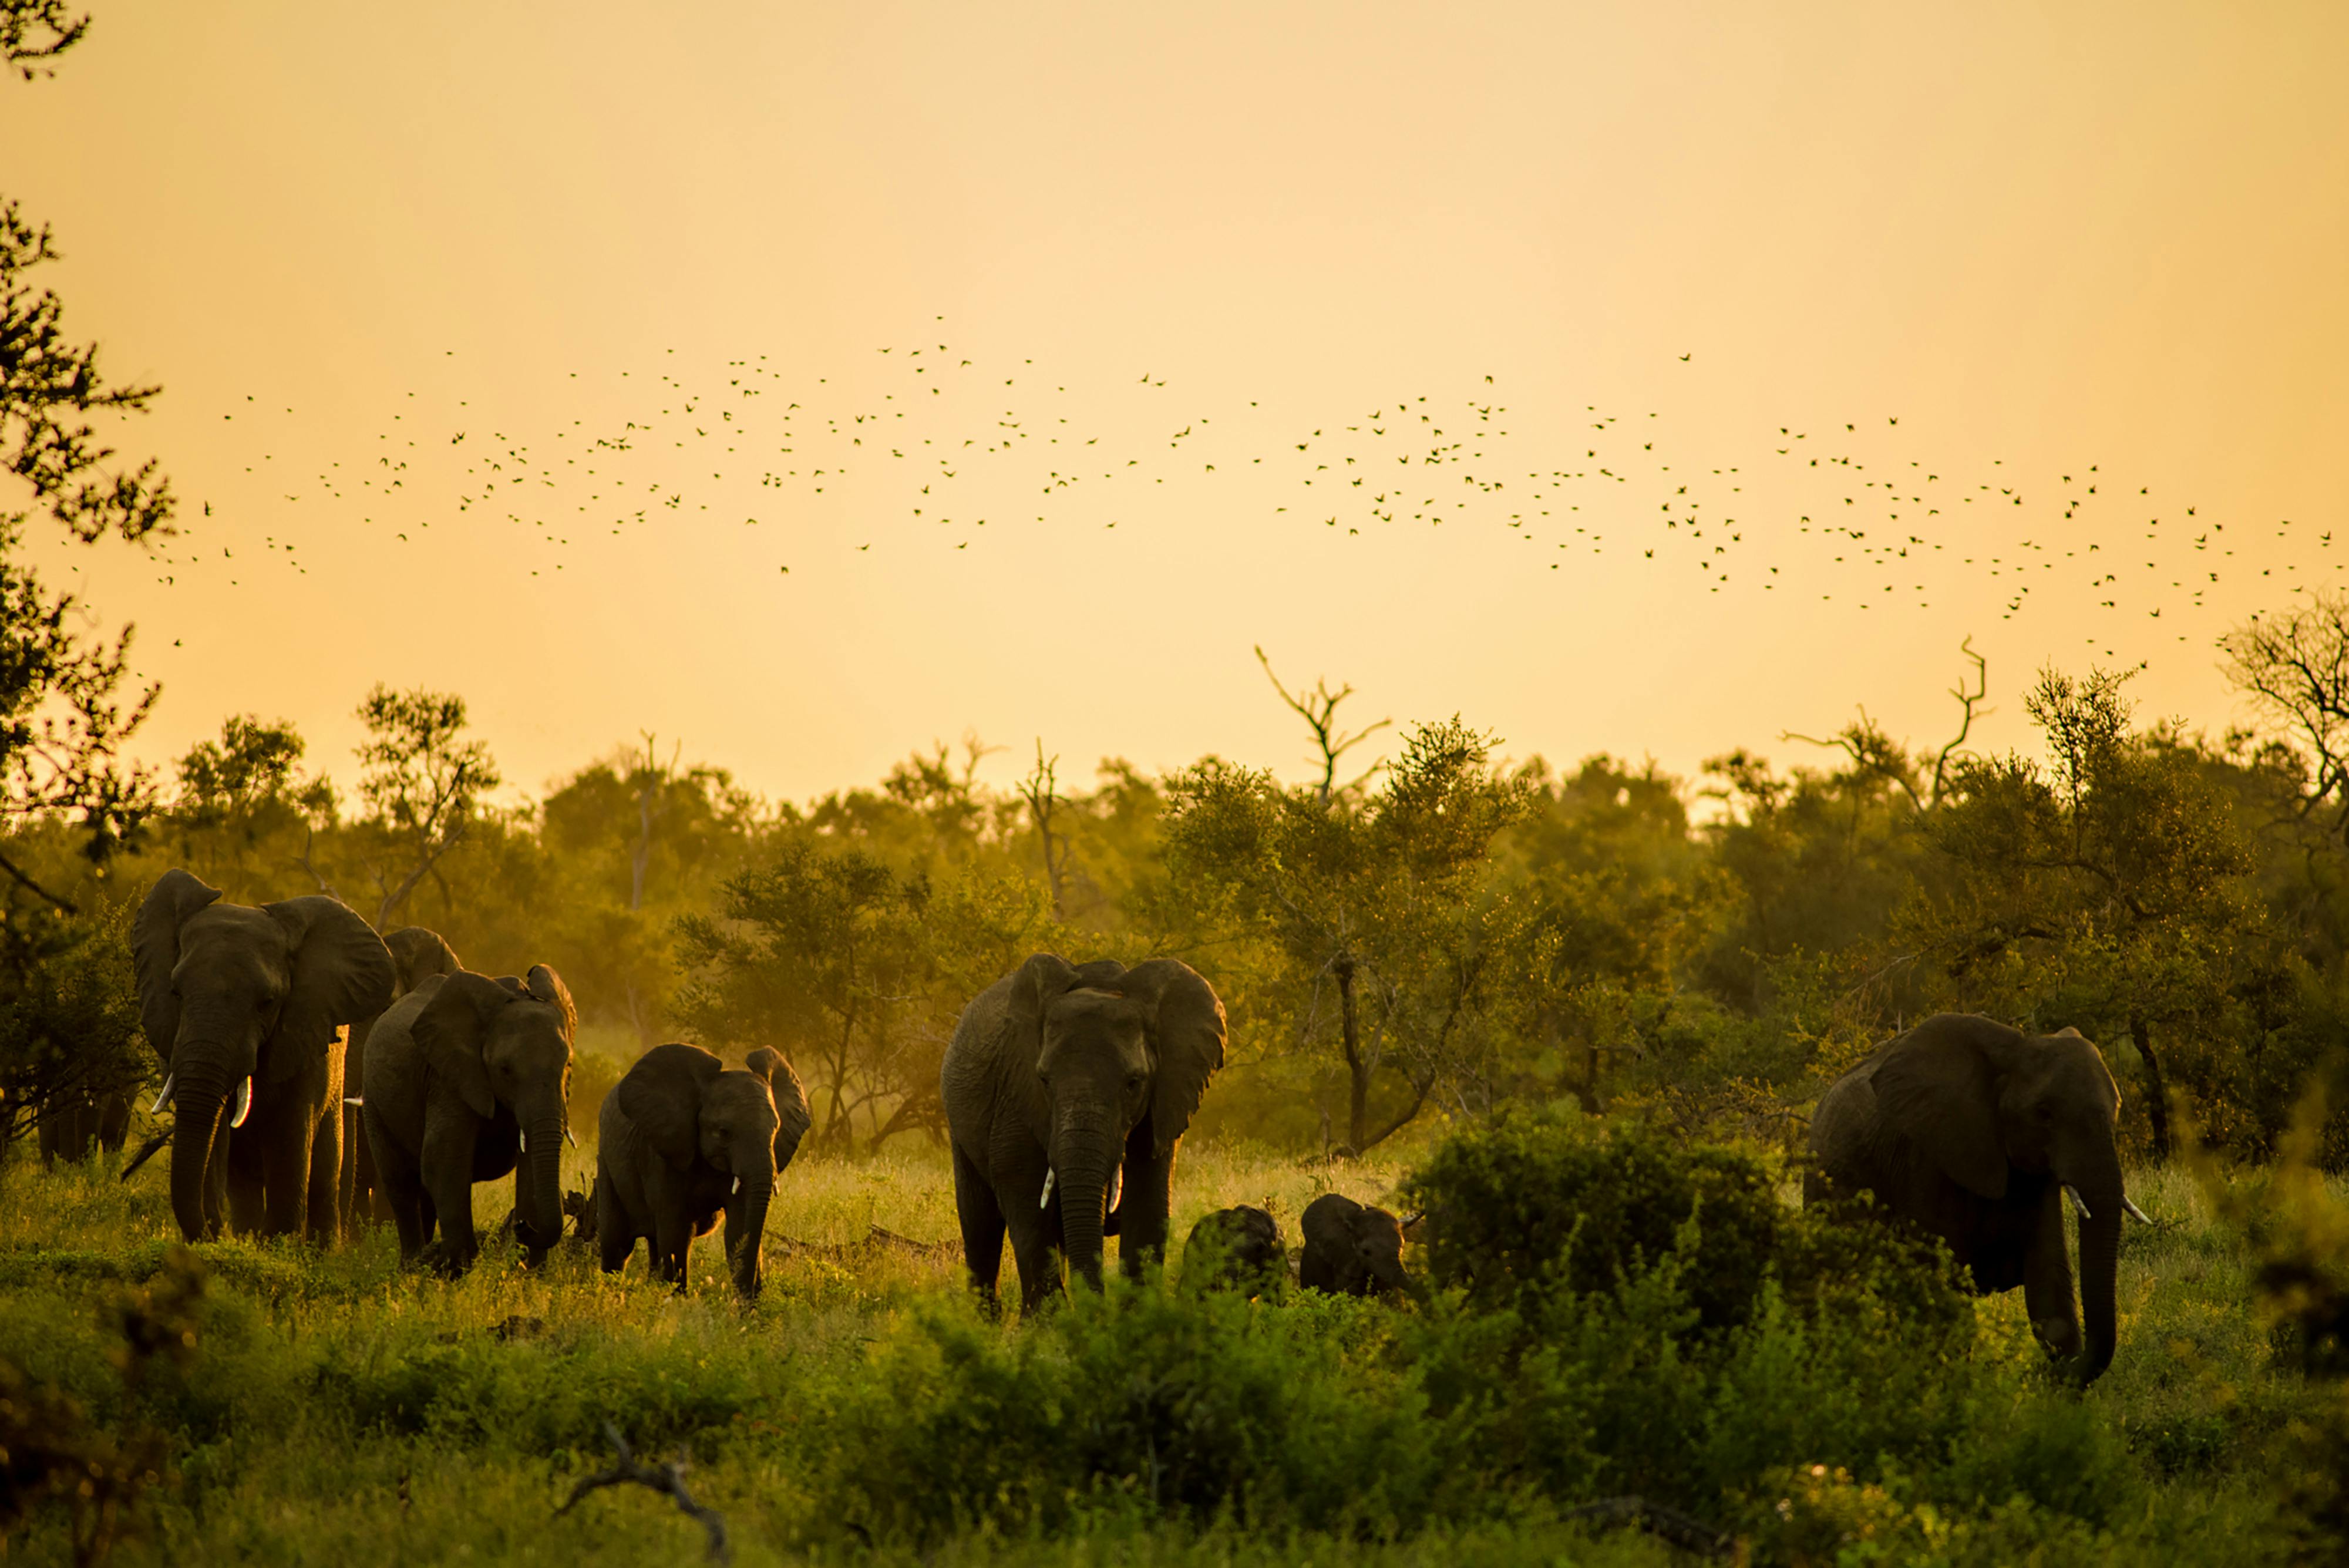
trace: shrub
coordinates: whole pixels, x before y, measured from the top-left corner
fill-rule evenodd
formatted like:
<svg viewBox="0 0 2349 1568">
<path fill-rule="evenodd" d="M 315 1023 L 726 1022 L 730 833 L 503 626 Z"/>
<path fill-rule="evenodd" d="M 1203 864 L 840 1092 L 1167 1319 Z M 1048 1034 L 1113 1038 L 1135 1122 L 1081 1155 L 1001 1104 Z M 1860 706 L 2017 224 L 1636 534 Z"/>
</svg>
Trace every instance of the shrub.
<svg viewBox="0 0 2349 1568">
<path fill-rule="evenodd" d="M 1490 1126 L 1452 1137 L 1405 1187 L 1410 1201 L 1429 1213 L 1428 1273 L 1437 1287 L 1462 1289 L 1473 1305 L 1489 1309 L 1517 1305 L 1531 1292 L 1604 1293 L 1678 1249 L 1684 1227 L 1696 1220 L 1684 1262 L 1688 1299 L 1706 1328 L 1733 1327 L 1750 1319 L 1784 1222 L 1772 1176 L 1757 1159 L 1731 1149 L 1706 1145 L 1681 1146 L 1639 1123 L 1601 1127 L 1560 1107 L 1504 1114 Z"/>
<path fill-rule="evenodd" d="M 1013 1535 L 1061 1529 L 1083 1517 L 1124 1514 L 1389 1536 L 1415 1520 L 1436 1475 L 1423 1403 L 1409 1373 L 1341 1348 L 1374 1309 L 1342 1301 L 1276 1311 L 1228 1293 L 1181 1294 L 1116 1280 L 1101 1297 L 1072 1300 L 1045 1323 L 1010 1330 L 980 1320 L 967 1304 L 926 1307 L 838 1394 L 813 1493 L 846 1501 L 845 1520 L 878 1537 L 929 1543 L 975 1526 Z"/>
</svg>

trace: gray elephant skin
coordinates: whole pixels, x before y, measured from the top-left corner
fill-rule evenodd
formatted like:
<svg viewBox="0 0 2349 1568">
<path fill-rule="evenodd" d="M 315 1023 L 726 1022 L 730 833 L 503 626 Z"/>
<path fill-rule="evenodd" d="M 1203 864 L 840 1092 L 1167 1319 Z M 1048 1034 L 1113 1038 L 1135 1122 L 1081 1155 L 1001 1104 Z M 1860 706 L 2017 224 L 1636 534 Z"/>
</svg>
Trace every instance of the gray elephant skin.
<svg viewBox="0 0 2349 1568">
<path fill-rule="evenodd" d="M 1418 1294 L 1418 1285 L 1402 1266 L 1403 1225 L 1397 1216 L 1380 1207 L 1367 1206 L 1338 1193 L 1325 1193 L 1309 1205 L 1299 1221 L 1304 1241 L 1298 1282 L 1306 1289 L 1358 1297 Z"/>
<path fill-rule="evenodd" d="M 332 897 L 313 894 L 254 908 L 221 902 L 222 893 L 182 869 L 165 872 L 143 901 L 133 924 L 132 945 L 144 1033 L 168 1067 L 165 1096 L 176 1109 L 170 1182 L 173 1215 L 189 1241 L 220 1234 L 224 1221 L 243 1231 L 269 1235 L 300 1232 L 327 1243 L 338 1234 L 345 1026 L 388 1005 L 395 974 L 391 956 L 364 919 Z"/>
<path fill-rule="evenodd" d="M 2022 1287 L 2034 1334 L 2084 1384 L 2102 1374 L 2115 1355 L 2116 1250 L 2124 1212 L 2137 1212 L 2126 1197 L 2116 1144 L 2117 1089 L 2100 1052 L 2073 1029 L 2034 1037 L 1978 1014 L 1939 1014 L 1901 1033 L 1828 1087 L 1814 1113 L 1809 1139 L 1816 1168 L 1806 1178 L 1806 1201 L 1847 1199 L 1872 1191 L 1877 1214 L 1940 1238 L 1984 1294 Z M 2062 1211 L 2067 1187 L 2080 1210 L 2080 1282 L 2086 1332 L 2075 1305 Z"/>
<path fill-rule="evenodd" d="M 772 1049 L 753 1049 L 742 1068 L 728 1069 L 717 1054 L 690 1044 L 667 1044 L 645 1053 L 605 1099 L 598 1116 L 598 1167 L 594 1199 L 601 1266 L 606 1273 L 621 1271 L 640 1238 L 650 1242 L 654 1276 L 686 1291 L 690 1244 L 725 1218 L 723 1246 L 737 1290 L 745 1300 L 755 1300 L 761 1289 L 763 1230 L 778 1177 L 790 1163 L 812 1120 L 803 1088 L 789 1064 Z"/>
<path fill-rule="evenodd" d="M 416 1260 L 439 1230 L 443 1267 L 453 1273 L 470 1266 L 478 1250 L 471 1207 L 472 1185 L 514 1175 L 517 1231 L 533 1267 L 560 1238 L 563 1218 L 560 1160 L 568 1136 L 567 1099 L 577 1018 L 569 993 L 552 968 L 535 964 L 524 978 L 491 977 L 471 971 L 429 977 L 382 1015 L 371 1032 L 362 1097 L 366 1127 L 407 1262 Z"/>
<path fill-rule="evenodd" d="M 1231 1290 L 1254 1297 L 1279 1298 L 1288 1282 L 1287 1252 L 1278 1224 L 1268 1209 L 1243 1205 L 1212 1211 L 1195 1222 L 1185 1242 L 1182 1282 L 1185 1291 Z"/>
<path fill-rule="evenodd" d="M 359 1091 L 364 1083 L 367 1044 L 379 1013 L 354 1023 L 349 1028 L 345 1078 L 349 1092 L 344 1103 L 344 1169 L 341 1207 L 346 1233 L 362 1218 L 390 1219 L 390 1210 L 377 1183 L 372 1149 L 366 1137 Z M 427 976 L 446 976 L 461 971 L 462 963 L 449 944 L 437 933 L 424 927 L 397 927 L 382 936 L 395 965 L 394 1001 L 411 993 Z"/>
<path fill-rule="evenodd" d="M 1145 1258 L 1163 1255 L 1170 1222 L 1171 1180 L 1177 1146 L 1226 1051 L 1225 1010 L 1207 981 L 1179 961 L 1158 958 L 1128 969 L 1111 960 L 1073 966 L 1057 955 L 1040 952 L 964 1009 L 945 1056 L 940 1085 L 949 1127 L 957 1204 L 967 1262 L 974 1287 L 992 1299 L 1008 1232 L 1021 1282 L 1024 1311 L 1061 1291 L 1061 1255 L 1081 1278 L 1099 1286 L 1104 1235 L 1120 1234 L 1122 1268 L 1138 1277 Z M 1115 1215 L 1105 1212 L 1113 1190 L 1120 1193 Z"/>
</svg>

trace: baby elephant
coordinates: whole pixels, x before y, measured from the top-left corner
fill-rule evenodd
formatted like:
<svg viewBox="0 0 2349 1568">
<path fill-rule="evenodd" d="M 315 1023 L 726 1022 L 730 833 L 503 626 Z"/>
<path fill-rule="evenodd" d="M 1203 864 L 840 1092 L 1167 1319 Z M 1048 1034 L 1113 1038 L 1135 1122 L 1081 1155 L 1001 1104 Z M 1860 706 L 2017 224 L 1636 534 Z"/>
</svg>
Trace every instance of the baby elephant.
<svg viewBox="0 0 2349 1568">
<path fill-rule="evenodd" d="M 1185 1247 L 1184 1283 L 1186 1290 L 1232 1289 L 1248 1295 L 1277 1298 L 1288 1282 L 1287 1255 L 1277 1220 L 1267 1210 L 1245 1205 L 1210 1212 L 1195 1224 Z"/>
<path fill-rule="evenodd" d="M 651 1242 L 654 1276 L 686 1291 L 690 1242 L 713 1230 L 721 1210 L 726 1219 L 724 1245 L 737 1288 L 746 1300 L 757 1298 L 761 1282 L 761 1237 L 777 1176 L 790 1162 L 812 1119 L 803 1090 L 788 1063 L 771 1048 L 753 1050 L 742 1069 L 728 1069 L 717 1055 L 697 1045 L 667 1043 L 645 1054 L 605 1100 L 599 1116 L 598 1171 L 594 1197 L 602 1270 L 622 1270 L 640 1237 Z"/>
<path fill-rule="evenodd" d="M 1403 1269 L 1400 1258 L 1404 1238 L 1402 1221 L 1384 1209 L 1365 1206 L 1337 1193 L 1328 1193 L 1315 1199 L 1304 1211 L 1300 1226 L 1305 1239 L 1299 1280 L 1304 1288 L 1362 1297 L 1420 1293 L 1418 1285 Z"/>
</svg>

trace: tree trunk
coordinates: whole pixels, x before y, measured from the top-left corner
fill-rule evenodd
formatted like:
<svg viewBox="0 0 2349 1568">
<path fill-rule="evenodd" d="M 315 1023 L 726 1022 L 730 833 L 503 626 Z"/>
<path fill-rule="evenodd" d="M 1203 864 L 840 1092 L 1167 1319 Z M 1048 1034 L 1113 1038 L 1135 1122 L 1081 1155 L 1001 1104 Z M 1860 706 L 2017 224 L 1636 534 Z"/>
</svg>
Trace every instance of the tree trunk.
<svg viewBox="0 0 2349 1568">
<path fill-rule="evenodd" d="M 1369 1109 L 1370 1071 L 1361 1054 L 1357 1010 L 1353 987 L 1355 966 L 1350 955 L 1340 954 L 1331 966 L 1340 992 L 1343 1054 L 1349 1069 L 1350 1153 L 1359 1155 L 1369 1139 Z"/>
<path fill-rule="evenodd" d="M 2146 1078 L 2147 1107 L 2152 1137 L 2153 1153 L 2157 1162 L 2167 1163 L 2172 1152 L 2165 1079 L 2150 1042 L 2148 1023 L 2143 1016 L 2134 1016 L 2129 1024 L 2132 1042 L 2140 1057 Z"/>
</svg>

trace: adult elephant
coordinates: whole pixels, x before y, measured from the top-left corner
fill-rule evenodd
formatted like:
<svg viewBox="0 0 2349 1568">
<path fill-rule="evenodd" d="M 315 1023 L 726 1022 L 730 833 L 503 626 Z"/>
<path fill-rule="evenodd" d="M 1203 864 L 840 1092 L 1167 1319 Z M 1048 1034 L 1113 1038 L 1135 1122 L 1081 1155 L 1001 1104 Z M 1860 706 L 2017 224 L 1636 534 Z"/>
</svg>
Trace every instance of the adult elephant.
<svg viewBox="0 0 2349 1568">
<path fill-rule="evenodd" d="M 568 1135 L 567 1098 L 577 1018 L 570 995 L 552 968 L 535 964 L 523 980 L 467 972 L 429 977 L 381 1017 L 371 1034 L 361 1106 L 378 1170 L 399 1234 L 403 1262 L 414 1261 L 439 1229 L 446 1268 L 453 1273 L 469 1267 L 478 1251 L 471 1208 L 472 1185 L 513 1174 L 520 1235 L 533 1267 L 560 1238 L 563 1216 L 560 1159 Z"/>
<path fill-rule="evenodd" d="M 367 1040 L 381 1013 L 354 1023 L 349 1029 L 345 1079 L 348 1092 L 344 1100 L 343 1130 L 345 1153 L 340 1206 L 347 1232 L 362 1217 L 390 1218 L 390 1209 L 379 1191 L 372 1149 L 365 1135 L 360 1090 L 365 1082 L 365 1062 Z M 411 993 L 426 977 L 452 975 L 463 968 L 460 961 L 445 940 L 427 928 L 409 926 L 384 932 L 383 940 L 395 966 L 394 1001 Z"/>
<path fill-rule="evenodd" d="M 2084 1384 L 2103 1374 L 2115 1354 L 2116 1248 L 2123 1213 L 2144 1217 L 2126 1197 L 2115 1136 L 2119 1099 L 2114 1079 L 2098 1050 L 2073 1028 L 2034 1037 L 1978 1014 L 1933 1015 L 1897 1037 L 1830 1085 L 1816 1108 L 1809 1133 L 1816 1168 L 1806 1179 L 1806 1201 L 1874 1192 L 1878 1212 L 1943 1239 L 1981 1293 L 2022 1287 L 2034 1334 Z M 2066 1193 L 2080 1211 L 2080 1293 L 2086 1330 L 2075 1307 L 2062 1210 Z"/>
<path fill-rule="evenodd" d="M 221 902 L 222 893 L 182 869 L 162 875 L 142 903 L 133 924 L 132 945 L 144 1031 L 169 1070 L 161 1097 L 176 1107 L 170 1188 L 174 1216 L 188 1241 L 219 1234 L 224 1220 L 240 1231 L 272 1235 L 300 1231 L 323 1243 L 337 1234 L 346 1025 L 388 1004 L 394 972 L 390 954 L 363 918 L 330 896 L 305 896 L 256 908 Z"/>
<path fill-rule="evenodd" d="M 940 1084 L 950 1132 L 957 1202 L 967 1262 L 975 1288 L 992 1298 L 1008 1231 L 1028 1312 L 1061 1289 L 1061 1253 L 1086 1282 L 1099 1286 L 1104 1235 L 1120 1234 L 1123 1269 L 1138 1276 L 1145 1257 L 1164 1254 L 1169 1221 L 1172 1172 L 1178 1143 L 1226 1052 L 1226 1012 L 1208 981 L 1177 960 L 1156 959 L 1128 969 L 1111 960 L 1074 966 L 1054 954 L 1039 952 L 964 1009 L 945 1055 Z M 1115 1189 L 1123 1189 L 1114 1216 L 1104 1212 Z"/>
<path fill-rule="evenodd" d="M 792 1158 L 812 1120 L 803 1087 L 785 1059 L 769 1047 L 751 1051 L 743 1068 L 727 1069 L 719 1056 L 698 1045 L 669 1043 L 647 1051 L 605 1098 L 598 1118 L 598 1170 L 594 1199 L 601 1267 L 605 1273 L 620 1271 L 640 1238 L 650 1241 L 654 1275 L 686 1292 L 690 1243 L 725 1217 L 724 1248 L 739 1293 L 754 1301 L 761 1290 L 761 1238 L 776 1180 Z"/>
</svg>

